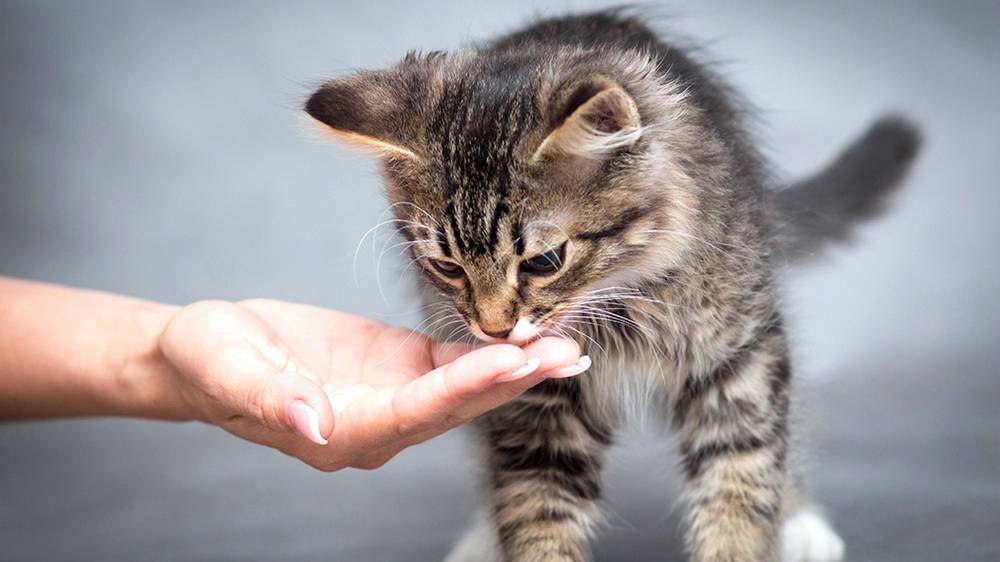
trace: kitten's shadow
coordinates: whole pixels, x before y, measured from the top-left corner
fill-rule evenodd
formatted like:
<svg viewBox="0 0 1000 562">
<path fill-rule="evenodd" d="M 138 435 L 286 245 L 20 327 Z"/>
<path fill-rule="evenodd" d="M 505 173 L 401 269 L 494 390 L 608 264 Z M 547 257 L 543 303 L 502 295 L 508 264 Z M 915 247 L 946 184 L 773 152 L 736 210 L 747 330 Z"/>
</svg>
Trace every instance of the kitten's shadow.
<svg viewBox="0 0 1000 562">
<path fill-rule="evenodd" d="M 595 543 L 594 561 L 599 562 L 686 562 L 680 540 L 658 540 L 651 538 L 635 536 L 630 537 L 620 536 L 614 539 L 606 538 Z"/>
<path fill-rule="evenodd" d="M 683 526 L 681 510 L 668 510 L 669 502 L 675 498 L 651 493 L 649 499 L 636 502 L 634 497 L 627 505 L 609 510 L 607 521 L 599 533 L 593 544 L 595 562 L 686 562 L 683 546 L 682 530 Z M 620 515 L 616 515 L 615 511 L 622 512 L 628 510 L 628 522 Z"/>
</svg>

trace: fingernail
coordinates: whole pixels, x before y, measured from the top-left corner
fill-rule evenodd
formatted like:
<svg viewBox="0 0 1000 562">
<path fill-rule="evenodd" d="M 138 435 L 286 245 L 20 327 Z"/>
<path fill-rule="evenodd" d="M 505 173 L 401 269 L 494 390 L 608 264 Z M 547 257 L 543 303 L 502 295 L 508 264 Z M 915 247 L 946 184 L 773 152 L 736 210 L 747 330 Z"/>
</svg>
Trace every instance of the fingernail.
<svg viewBox="0 0 1000 562">
<path fill-rule="evenodd" d="M 510 373 L 502 375 L 496 378 L 494 382 L 508 382 L 520 379 L 534 372 L 539 366 L 542 361 L 538 358 L 532 358 L 527 361 L 525 365 Z"/>
<path fill-rule="evenodd" d="M 315 409 L 301 400 L 294 401 L 290 408 L 291 417 L 295 428 L 299 433 L 316 444 L 323 445 L 327 444 L 328 440 L 323 438 L 320 432 L 318 414 Z"/>
<path fill-rule="evenodd" d="M 550 378 L 565 378 L 577 375 L 585 371 L 591 367 L 592 362 L 588 355 L 583 355 L 578 360 L 576 364 L 556 370 L 550 376 Z"/>
</svg>

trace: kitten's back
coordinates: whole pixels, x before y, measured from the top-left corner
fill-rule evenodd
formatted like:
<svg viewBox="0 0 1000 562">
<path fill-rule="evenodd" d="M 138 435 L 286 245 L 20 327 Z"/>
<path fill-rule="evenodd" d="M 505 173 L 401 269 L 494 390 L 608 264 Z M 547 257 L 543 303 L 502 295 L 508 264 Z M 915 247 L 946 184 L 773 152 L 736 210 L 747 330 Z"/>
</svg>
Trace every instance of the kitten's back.
<svg viewBox="0 0 1000 562">
<path fill-rule="evenodd" d="M 736 94 L 706 69 L 705 65 L 696 62 L 678 45 L 668 43 L 644 21 L 622 7 L 590 13 L 558 17 L 541 20 L 523 29 L 502 37 L 487 45 L 484 51 L 501 52 L 529 50 L 533 47 L 578 47 L 586 49 L 629 50 L 652 54 L 657 61 L 660 72 L 669 75 L 691 94 L 692 101 L 704 110 L 716 126 L 723 129 L 725 134 L 741 133 L 740 127 L 734 127 L 738 118 L 738 113 L 732 103 Z"/>
<path fill-rule="evenodd" d="M 903 116 L 883 116 L 826 168 L 815 175 L 770 193 L 765 203 L 767 220 L 774 239 L 772 252 L 785 262 L 816 256 L 827 244 L 848 241 L 856 225 L 877 216 L 886 206 L 886 200 L 902 182 L 919 150 L 921 141 L 919 129 Z M 485 46 L 482 52 L 504 54 L 563 47 L 608 50 L 633 50 L 655 55 L 660 72 L 679 82 L 691 94 L 689 101 L 704 111 L 707 126 L 715 129 L 721 138 L 728 139 L 742 176 L 766 177 L 759 154 L 752 148 L 742 118 L 745 101 L 704 65 L 696 62 L 681 49 L 666 42 L 644 22 L 624 8 L 614 8 L 597 12 L 544 19 L 496 40 Z"/>
</svg>

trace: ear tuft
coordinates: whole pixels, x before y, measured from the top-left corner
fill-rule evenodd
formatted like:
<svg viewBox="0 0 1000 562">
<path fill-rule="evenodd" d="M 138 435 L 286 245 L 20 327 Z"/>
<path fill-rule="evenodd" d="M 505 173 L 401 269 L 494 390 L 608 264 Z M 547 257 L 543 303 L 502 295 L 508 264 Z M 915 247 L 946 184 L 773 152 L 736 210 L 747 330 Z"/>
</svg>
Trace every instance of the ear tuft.
<svg viewBox="0 0 1000 562">
<path fill-rule="evenodd" d="M 641 119 L 634 99 L 621 86 L 605 83 L 588 83 L 578 88 L 567 99 L 561 112 L 563 117 L 535 151 L 533 158 L 536 162 L 552 154 L 566 154 L 594 158 L 603 158 L 613 151 L 634 144 L 642 135 Z"/>
</svg>

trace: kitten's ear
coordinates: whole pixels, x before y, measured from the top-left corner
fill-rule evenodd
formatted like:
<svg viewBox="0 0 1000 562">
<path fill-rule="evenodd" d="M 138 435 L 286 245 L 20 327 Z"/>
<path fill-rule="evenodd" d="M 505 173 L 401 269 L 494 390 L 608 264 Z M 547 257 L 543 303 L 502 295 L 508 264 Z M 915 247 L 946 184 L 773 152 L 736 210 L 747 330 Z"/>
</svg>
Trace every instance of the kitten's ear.
<svg viewBox="0 0 1000 562">
<path fill-rule="evenodd" d="M 539 161 L 550 155 L 565 154 L 601 159 L 614 150 L 634 144 L 642 136 L 642 126 L 638 109 L 632 96 L 620 86 L 612 81 L 603 79 L 592 79 L 570 89 L 561 102 L 556 103 L 552 122 L 554 127 L 534 152 L 533 161 Z"/>
<path fill-rule="evenodd" d="M 400 64 L 387 70 L 377 71 L 363 71 L 347 77 L 328 82 L 312 95 L 305 105 L 306 112 L 322 124 L 338 139 L 373 151 L 382 156 L 420 160 L 416 148 L 416 130 L 429 85 L 431 66 L 439 56 L 418 57 L 411 54 Z"/>
</svg>

